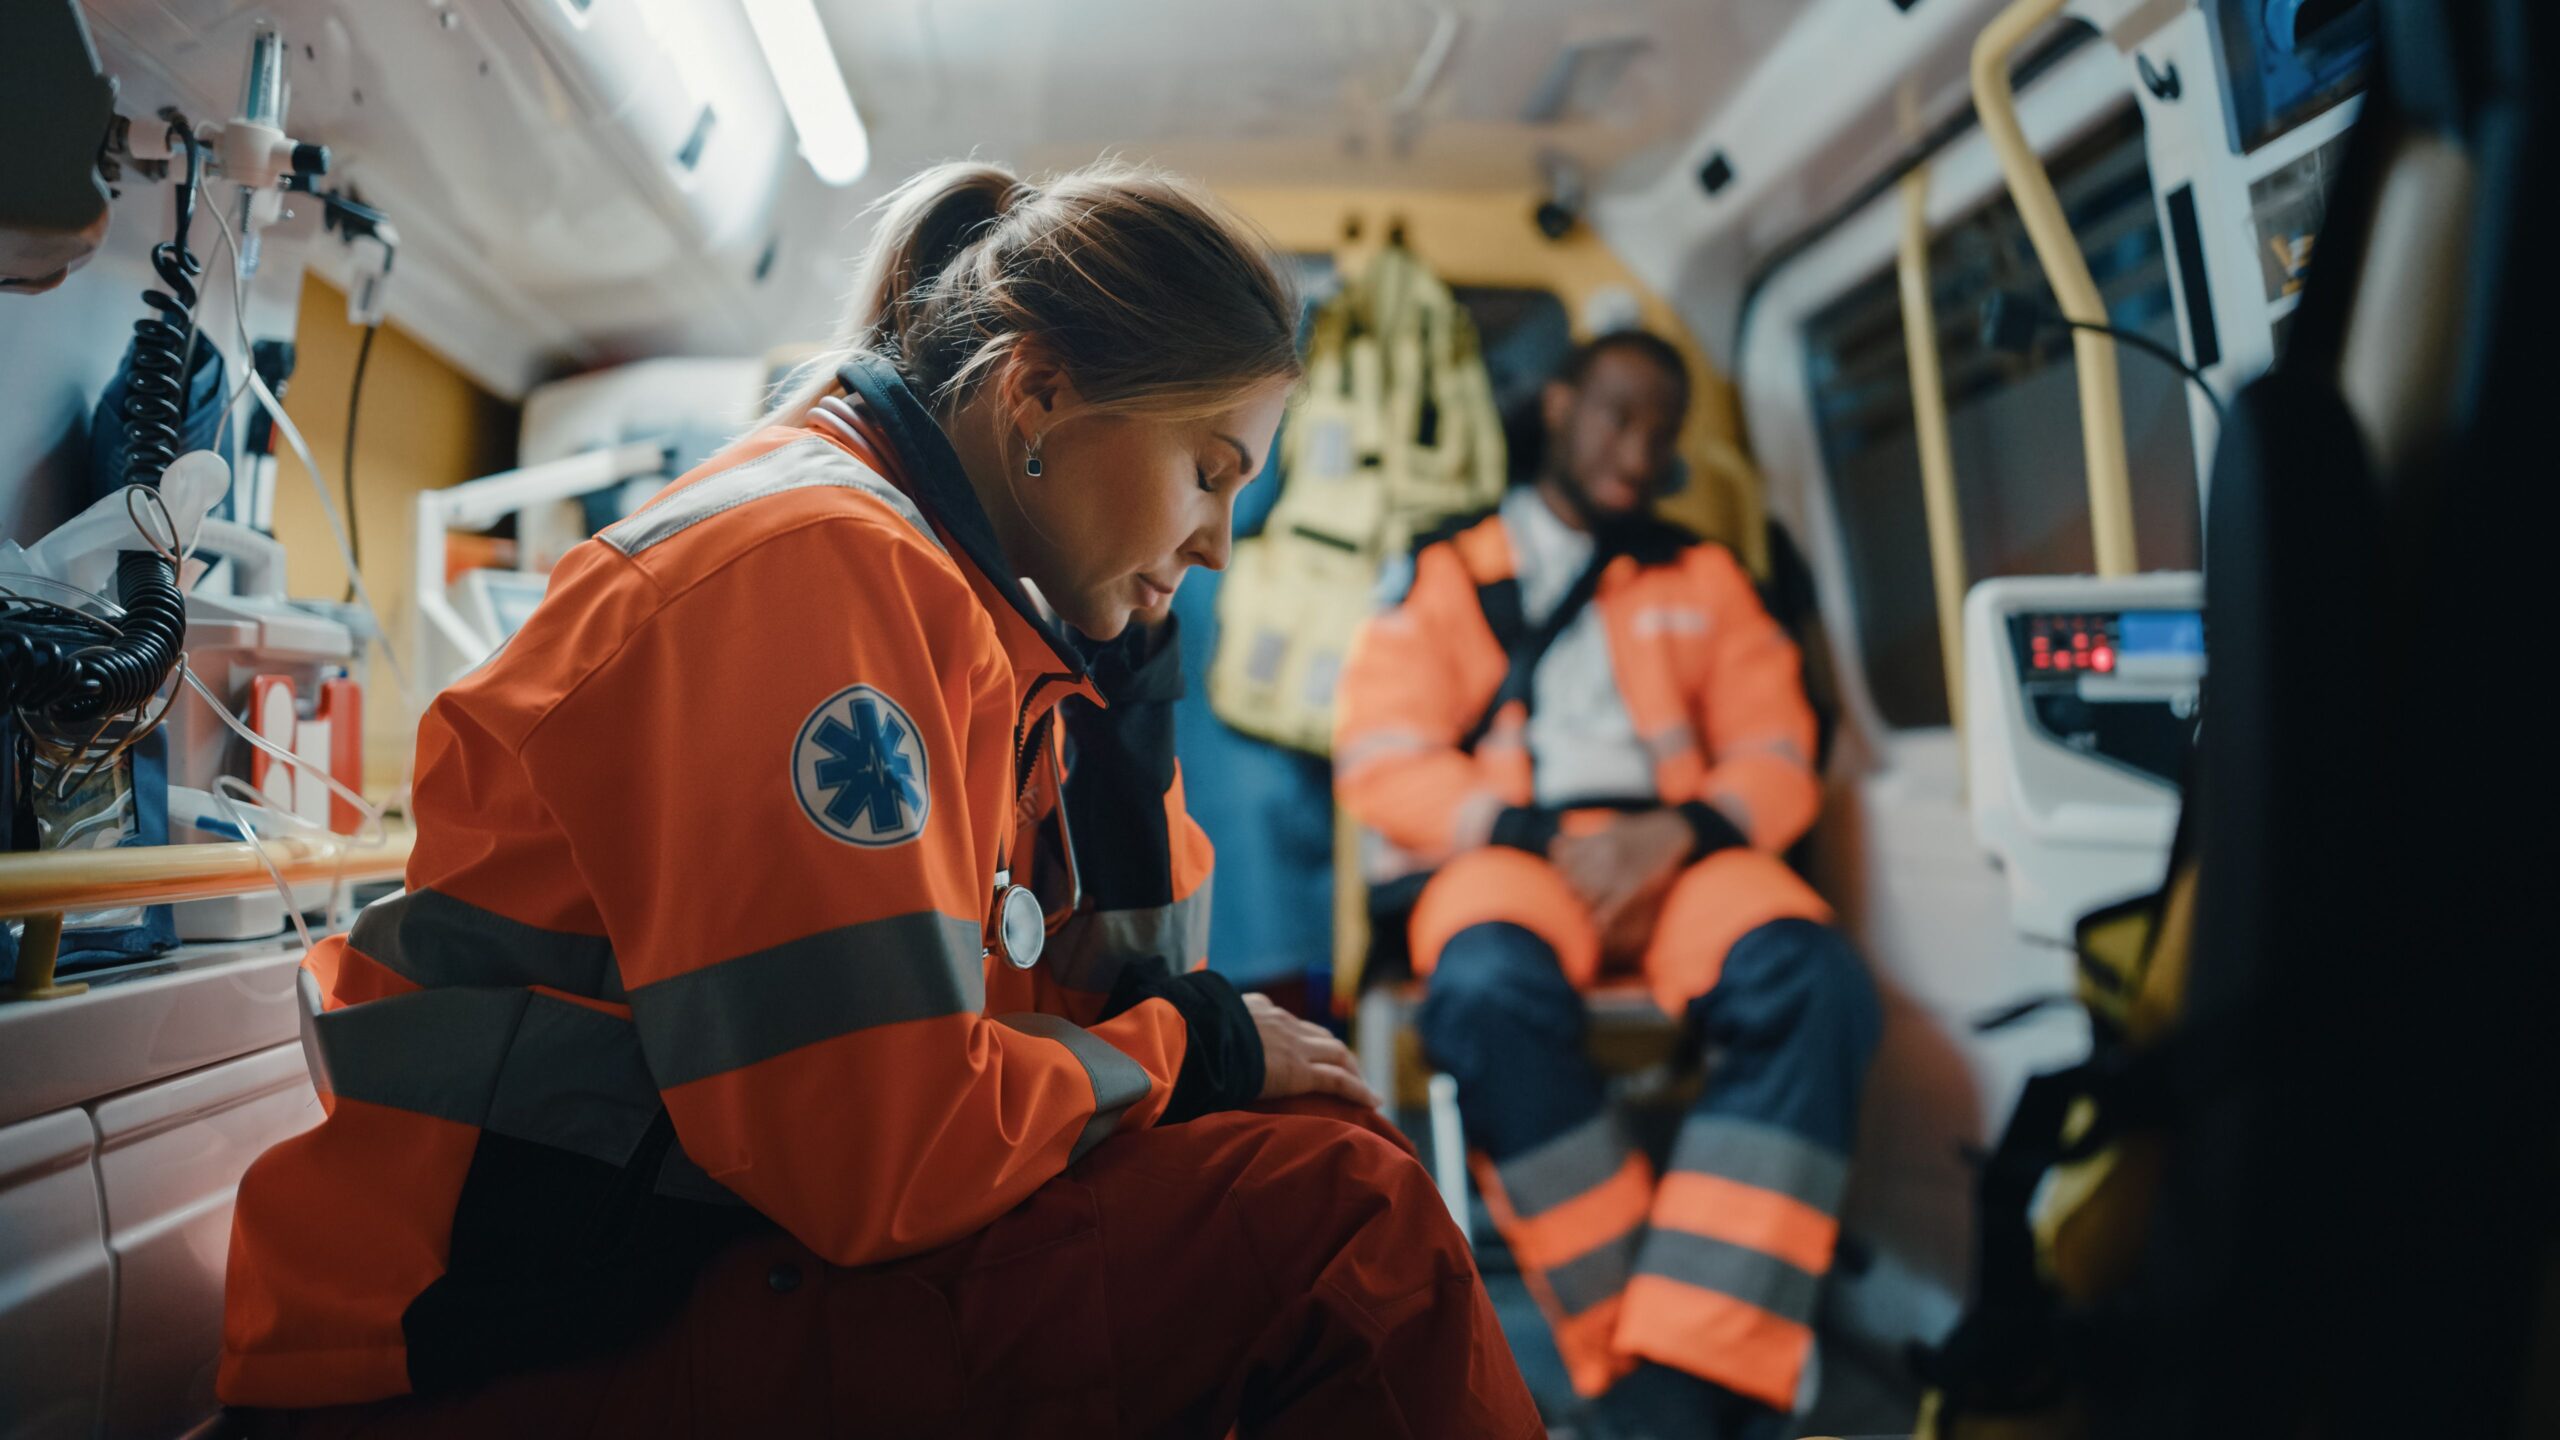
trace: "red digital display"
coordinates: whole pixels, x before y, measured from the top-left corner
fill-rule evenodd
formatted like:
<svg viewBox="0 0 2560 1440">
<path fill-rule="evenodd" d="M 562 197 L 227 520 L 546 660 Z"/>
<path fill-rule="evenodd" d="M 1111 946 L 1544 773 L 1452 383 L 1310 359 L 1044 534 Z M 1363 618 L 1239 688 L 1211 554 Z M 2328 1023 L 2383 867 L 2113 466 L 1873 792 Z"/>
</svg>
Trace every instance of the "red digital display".
<svg viewBox="0 0 2560 1440">
<path fill-rule="evenodd" d="M 2110 614 L 2044 614 L 2021 617 L 2020 628 L 2025 646 L 2024 662 L 2031 672 L 2113 674 L 2118 667 L 2122 646 L 2117 631 L 2120 617 Z"/>
</svg>

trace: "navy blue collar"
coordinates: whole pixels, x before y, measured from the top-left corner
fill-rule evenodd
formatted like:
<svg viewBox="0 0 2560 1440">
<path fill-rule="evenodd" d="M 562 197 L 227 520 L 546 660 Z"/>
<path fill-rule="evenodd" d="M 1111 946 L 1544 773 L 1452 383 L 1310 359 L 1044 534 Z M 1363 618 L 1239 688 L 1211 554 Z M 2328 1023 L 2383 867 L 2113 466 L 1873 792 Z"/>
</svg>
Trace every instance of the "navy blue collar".
<svg viewBox="0 0 2560 1440">
<path fill-rule="evenodd" d="M 961 461 L 939 423 L 888 358 L 861 351 L 840 369 L 838 378 L 848 392 L 860 398 L 897 457 L 917 503 L 1047 645 L 1075 680 L 1087 679 L 1086 659 L 1071 633 L 1033 608 L 1021 579 L 1003 555 L 991 521 L 966 476 Z"/>
</svg>

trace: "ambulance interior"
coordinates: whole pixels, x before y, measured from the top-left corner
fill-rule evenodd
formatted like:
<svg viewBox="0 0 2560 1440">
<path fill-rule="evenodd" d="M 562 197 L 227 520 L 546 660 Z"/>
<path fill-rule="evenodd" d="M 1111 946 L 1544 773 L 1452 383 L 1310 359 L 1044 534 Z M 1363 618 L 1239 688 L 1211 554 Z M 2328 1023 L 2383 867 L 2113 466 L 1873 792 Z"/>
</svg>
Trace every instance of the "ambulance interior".
<svg viewBox="0 0 2560 1440">
<path fill-rule="evenodd" d="M 13 0 L 0 23 L 0 683 L 10 694 L 0 893 L 0 1437 L 222 1435 L 214 1372 L 232 1188 L 263 1148 L 318 1121 L 298 957 L 401 882 L 412 744 L 424 702 L 506 644 L 563 555 L 739 433 L 836 324 L 875 198 L 926 163 L 973 154 L 1033 173 L 1118 155 L 1194 176 L 1271 236 L 1319 315 L 1401 273 L 1474 338 L 1447 511 L 1487 506 L 1537 465 L 1539 389 L 1577 340 L 1638 326 L 1671 339 L 1694 377 L 1670 518 L 1731 548 L 1796 644 L 1820 727 L 1821 816 L 1786 859 L 1832 907 L 1884 1005 L 1793 1435 L 2024 1434 L 2558 1434 L 2549 1072 L 2509 1077 L 2553 1012 L 2515 781 L 2539 739 L 2496 702 L 2540 657 L 2524 532 L 2505 499 L 2548 469 L 2529 376 L 2555 311 L 2522 211 L 2551 184 L 2553 16 L 2531 0 L 1292 0 L 1024 5 L 988 0 Z M 1306 635 L 1353 618 L 1418 525 L 1380 525 L 1375 471 L 1300 488 L 1277 460 L 1238 508 L 1239 563 L 1179 591 L 1188 803 L 1219 851 L 1209 964 L 1344 1032 L 1468 1232 L 1529 1385 L 1559 1434 L 1582 1433 L 1556 1347 L 1464 1161 L 1453 1088 L 1412 1034 L 1416 987 L 1371 932 L 1356 830 L 1333 805 L 1324 707 L 1338 657 Z M 177 560 L 184 664 L 75 723 L 37 697 L 136 549 Z M 1716 1062 L 1636 991 L 1593 996 L 1589 1047 L 1638 1111 L 1715 1085 Z M 1409 428 L 1415 380 L 1389 337 L 1333 354 L 1363 425 Z M 137 426 L 166 438 L 157 485 L 126 489 Z"/>
</svg>

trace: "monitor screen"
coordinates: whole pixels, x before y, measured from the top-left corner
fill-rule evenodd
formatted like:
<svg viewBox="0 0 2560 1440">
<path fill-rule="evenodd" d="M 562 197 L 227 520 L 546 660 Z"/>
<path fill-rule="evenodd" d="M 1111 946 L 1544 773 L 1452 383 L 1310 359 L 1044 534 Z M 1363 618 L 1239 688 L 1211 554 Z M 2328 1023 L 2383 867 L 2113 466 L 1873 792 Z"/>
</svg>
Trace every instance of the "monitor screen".
<svg viewBox="0 0 2560 1440">
<path fill-rule="evenodd" d="M 2178 611 L 2127 611 L 2120 616 L 2118 647 L 2125 656 L 2201 656 L 2204 652 L 2204 630 L 2201 612 L 2182 609 Z"/>
<path fill-rule="evenodd" d="M 2239 153 L 2252 152 L 2361 88 L 2374 48 L 2377 4 L 2372 0 L 2206 0 L 2223 68 L 2231 143 Z"/>
</svg>

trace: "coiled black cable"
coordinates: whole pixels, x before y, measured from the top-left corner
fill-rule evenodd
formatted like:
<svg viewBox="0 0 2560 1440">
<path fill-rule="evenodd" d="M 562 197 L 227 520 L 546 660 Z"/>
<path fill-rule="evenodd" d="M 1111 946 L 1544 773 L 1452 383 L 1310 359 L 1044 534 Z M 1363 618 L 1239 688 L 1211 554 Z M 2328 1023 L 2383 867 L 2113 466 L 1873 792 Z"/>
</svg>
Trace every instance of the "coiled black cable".
<svg viewBox="0 0 2560 1440">
<path fill-rule="evenodd" d="M 186 606 L 172 558 L 154 551 L 127 551 L 118 559 L 116 593 L 125 613 L 114 637 L 75 645 L 62 637 L 21 629 L 0 640 L 0 700 L 69 721 L 96 720 L 143 706 L 159 688 L 181 658 Z M 142 299 L 151 312 L 136 322 L 123 414 L 128 427 L 121 482 L 155 487 L 176 457 L 184 415 L 189 338 L 202 262 L 187 247 L 201 188 L 202 158 L 199 142 L 182 123 L 172 122 L 169 137 L 185 154 L 185 177 L 176 195 L 176 236 L 152 249 L 152 264 L 165 289 L 144 291 Z"/>
<path fill-rule="evenodd" d="M 13 709 L 38 697 L 65 693 L 77 681 L 73 658 L 81 649 L 100 641 L 100 634 L 54 620 L 32 618 L 40 612 L 26 612 L 13 607 L 0 615 L 0 709 Z"/>
</svg>

